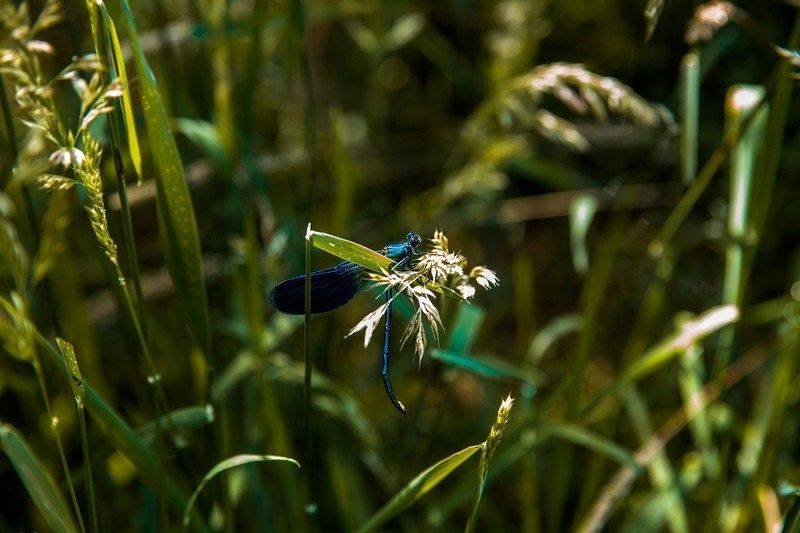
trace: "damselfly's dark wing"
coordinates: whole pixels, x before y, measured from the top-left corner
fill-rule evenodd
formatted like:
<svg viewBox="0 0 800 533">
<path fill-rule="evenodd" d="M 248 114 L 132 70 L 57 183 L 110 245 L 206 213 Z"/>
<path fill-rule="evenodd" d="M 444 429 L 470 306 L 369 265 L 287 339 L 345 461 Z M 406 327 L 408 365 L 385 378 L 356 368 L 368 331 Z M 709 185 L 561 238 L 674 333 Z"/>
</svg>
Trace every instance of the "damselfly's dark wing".
<svg viewBox="0 0 800 533">
<path fill-rule="evenodd" d="M 322 313 L 333 310 L 349 302 L 363 287 L 365 279 L 363 267 L 350 262 L 343 262 L 333 267 L 311 273 L 311 314 Z M 274 287 L 270 294 L 270 299 L 274 308 L 281 312 L 289 314 L 304 314 L 305 290 L 305 276 L 301 275 L 283 281 Z"/>
</svg>

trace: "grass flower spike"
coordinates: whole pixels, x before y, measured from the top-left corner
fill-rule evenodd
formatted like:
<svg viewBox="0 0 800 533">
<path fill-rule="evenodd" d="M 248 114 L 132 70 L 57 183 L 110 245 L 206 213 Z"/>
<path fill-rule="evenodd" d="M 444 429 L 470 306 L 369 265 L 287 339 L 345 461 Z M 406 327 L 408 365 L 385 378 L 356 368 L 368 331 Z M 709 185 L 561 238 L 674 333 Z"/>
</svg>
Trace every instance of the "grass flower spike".
<svg viewBox="0 0 800 533">
<path fill-rule="evenodd" d="M 393 291 L 392 300 L 402 293 L 408 298 L 414 308 L 414 313 L 403 334 L 401 345 L 414 338 L 415 355 L 421 363 L 427 344 L 427 329 L 436 341 L 443 326 L 439 311 L 435 302 L 437 292 L 463 300 L 470 300 L 476 294 L 476 285 L 488 290 L 499 283 L 497 275 L 485 266 L 475 266 L 466 274 L 467 260 L 462 254 L 450 251 L 448 238 L 441 230 L 435 230 L 429 249 L 416 259 L 409 270 L 384 270 L 379 273 L 370 273 L 369 278 L 374 284 Z M 370 342 L 373 333 L 389 307 L 388 303 L 382 305 L 367 315 L 352 328 L 348 334 L 350 336 L 363 330 L 365 335 L 365 347 Z"/>
</svg>

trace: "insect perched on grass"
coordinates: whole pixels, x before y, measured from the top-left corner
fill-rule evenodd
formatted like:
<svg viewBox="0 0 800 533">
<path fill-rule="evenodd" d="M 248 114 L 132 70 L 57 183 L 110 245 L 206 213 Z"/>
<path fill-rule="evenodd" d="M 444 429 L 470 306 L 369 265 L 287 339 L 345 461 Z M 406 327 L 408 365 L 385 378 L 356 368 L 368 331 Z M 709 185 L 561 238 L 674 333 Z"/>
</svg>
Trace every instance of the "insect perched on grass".
<svg viewBox="0 0 800 533">
<path fill-rule="evenodd" d="M 360 292 L 369 286 L 370 279 L 365 267 L 346 261 L 329 268 L 311 272 L 311 314 L 318 314 L 334 310 L 346 304 Z M 305 276 L 301 275 L 284 280 L 273 288 L 270 294 L 270 299 L 274 308 L 283 313 L 300 315 L 305 313 Z M 401 413 L 405 413 L 405 408 L 396 395 L 392 385 L 389 371 L 391 326 L 391 303 L 394 291 L 391 285 L 385 289 L 386 306 L 385 334 L 382 352 L 381 371 L 386 391 L 391 402 Z M 418 255 L 418 249 L 423 240 L 417 233 L 409 232 L 404 241 L 387 245 L 380 252 L 396 262 L 393 266 L 393 271 L 401 271 L 410 269 L 412 262 Z"/>
</svg>

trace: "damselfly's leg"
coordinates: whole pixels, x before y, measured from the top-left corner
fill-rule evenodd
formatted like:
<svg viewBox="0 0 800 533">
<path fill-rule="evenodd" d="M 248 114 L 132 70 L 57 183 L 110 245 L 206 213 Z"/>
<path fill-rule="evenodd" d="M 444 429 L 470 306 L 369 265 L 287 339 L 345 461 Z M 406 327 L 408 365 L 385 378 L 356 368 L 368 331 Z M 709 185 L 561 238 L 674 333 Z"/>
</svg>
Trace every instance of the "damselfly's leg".
<svg viewBox="0 0 800 533">
<path fill-rule="evenodd" d="M 405 414 L 405 407 L 398 399 L 395 393 L 391 382 L 389 366 L 390 358 L 391 318 L 392 308 L 391 304 L 386 308 L 385 330 L 384 343 L 382 355 L 382 375 L 388 397 L 392 403 L 401 413 Z M 390 302 L 392 298 L 392 288 L 386 290 L 386 301 Z"/>
</svg>

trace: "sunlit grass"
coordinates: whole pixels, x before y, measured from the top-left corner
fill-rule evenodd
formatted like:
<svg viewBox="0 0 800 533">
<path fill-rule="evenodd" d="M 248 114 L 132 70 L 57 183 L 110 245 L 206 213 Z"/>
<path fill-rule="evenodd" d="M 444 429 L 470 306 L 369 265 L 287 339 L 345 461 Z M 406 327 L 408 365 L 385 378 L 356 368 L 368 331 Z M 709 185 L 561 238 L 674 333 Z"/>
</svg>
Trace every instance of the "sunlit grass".
<svg viewBox="0 0 800 533">
<path fill-rule="evenodd" d="M 429 3 L 202 1 L 185 12 L 163 1 L 0 2 L 0 484 L 0 530 L 383 531 L 797 531 L 800 523 L 800 474 L 796 438 L 800 340 L 796 249 L 797 151 L 793 137 L 800 24 L 795 5 L 651 0 L 587 10 L 574 1 L 513 0 L 433 6 Z M 271 310 L 266 293 L 281 279 L 331 265 L 332 256 L 364 267 L 364 294 L 336 312 L 312 317 L 307 283 L 305 320 Z M 392 368 L 407 417 L 399 415 L 385 397 L 377 338 L 391 308 L 396 316 Z M 400 266 L 379 250 L 411 231 L 427 237 L 417 256 Z"/>
</svg>

